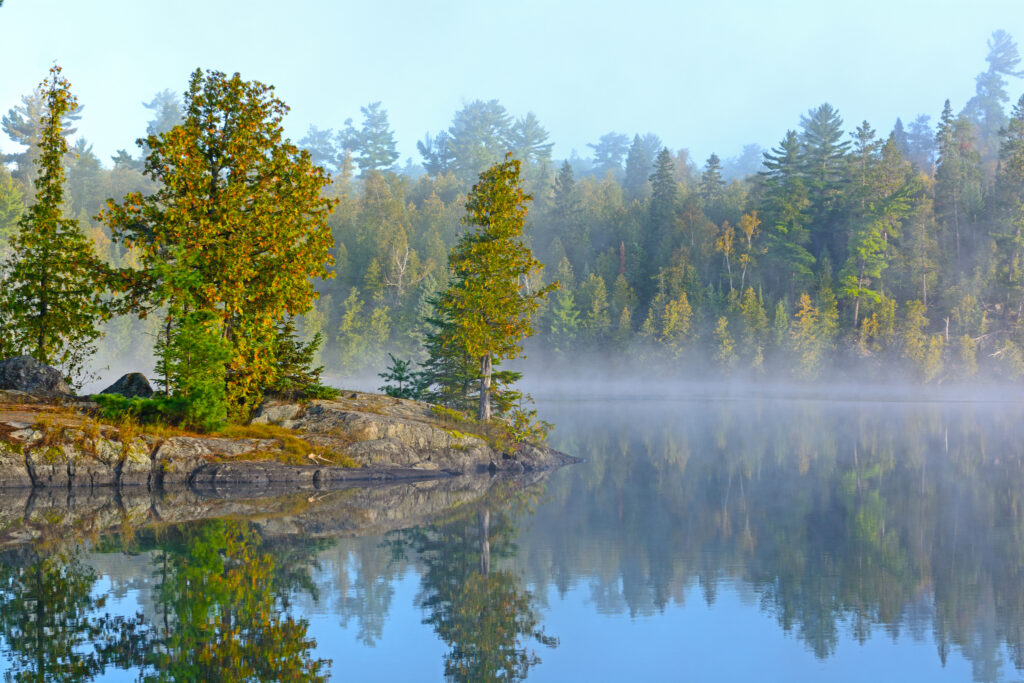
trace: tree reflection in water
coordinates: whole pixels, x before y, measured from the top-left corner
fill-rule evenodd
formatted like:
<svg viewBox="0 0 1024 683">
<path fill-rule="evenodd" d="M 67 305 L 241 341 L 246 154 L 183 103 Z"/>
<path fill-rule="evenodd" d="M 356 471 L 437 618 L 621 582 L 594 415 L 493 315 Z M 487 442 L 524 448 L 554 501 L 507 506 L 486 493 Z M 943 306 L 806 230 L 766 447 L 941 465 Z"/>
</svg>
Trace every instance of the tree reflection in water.
<svg viewBox="0 0 1024 683">
<path fill-rule="evenodd" d="M 158 581 L 155 600 L 159 610 L 158 623 L 144 623 L 142 617 L 124 618 L 103 613 L 105 599 L 94 597 L 97 574 L 81 561 L 81 549 L 42 555 L 26 550 L 11 552 L 0 567 L 0 629 L 13 666 L 6 678 L 19 681 L 90 681 L 110 666 L 137 669 L 143 681 L 323 681 L 329 661 L 310 657 L 315 642 L 307 636 L 308 622 L 286 614 L 288 595 L 299 588 L 313 588 L 309 571 L 315 554 L 324 544 L 306 541 L 273 545 L 263 540 L 245 521 L 217 520 L 164 528 L 136 536 L 134 550 L 152 552 Z"/>
<path fill-rule="evenodd" d="M 389 543 L 398 556 L 412 550 L 423 568 L 422 583 L 418 603 L 426 613 L 425 623 L 431 625 L 449 648 L 444 661 L 445 678 L 456 681 L 514 681 L 524 679 L 540 659 L 528 641 L 534 641 L 546 647 L 557 647 L 558 639 L 544 634 L 533 594 L 526 589 L 523 577 L 514 571 L 495 567 L 518 552 L 514 540 L 517 532 L 510 509 L 492 511 L 485 506 L 475 510 L 466 510 L 442 522 L 393 534 Z"/>
</svg>

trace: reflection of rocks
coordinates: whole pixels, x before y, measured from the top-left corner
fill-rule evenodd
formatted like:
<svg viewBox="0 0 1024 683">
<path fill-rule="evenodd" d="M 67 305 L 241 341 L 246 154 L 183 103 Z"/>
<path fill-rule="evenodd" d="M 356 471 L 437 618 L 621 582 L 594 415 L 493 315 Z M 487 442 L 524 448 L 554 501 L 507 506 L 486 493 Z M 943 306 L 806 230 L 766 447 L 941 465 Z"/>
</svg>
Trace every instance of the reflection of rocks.
<svg viewBox="0 0 1024 683">
<path fill-rule="evenodd" d="M 471 476 L 378 484 L 366 487 L 341 482 L 331 490 L 317 490 L 311 481 L 302 492 L 254 499 L 250 489 L 232 488 L 205 492 L 185 487 L 150 493 L 141 487 L 115 488 L 25 489 L 5 492 L 0 498 L 0 547 L 30 542 L 58 545 L 158 523 L 178 523 L 221 517 L 246 517 L 258 525 L 266 536 L 325 536 L 378 534 L 431 522 L 452 508 L 484 499 L 503 497 L 508 491 L 539 483 L 547 476 L 543 472 L 516 478 L 504 476 Z"/>
</svg>

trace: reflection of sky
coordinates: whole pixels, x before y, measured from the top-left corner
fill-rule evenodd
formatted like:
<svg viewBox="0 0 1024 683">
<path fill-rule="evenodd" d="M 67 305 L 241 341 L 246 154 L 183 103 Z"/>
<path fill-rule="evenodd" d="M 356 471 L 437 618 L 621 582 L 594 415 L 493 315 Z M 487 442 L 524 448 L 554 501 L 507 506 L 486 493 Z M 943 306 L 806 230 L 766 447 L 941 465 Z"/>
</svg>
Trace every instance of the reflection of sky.
<svg viewBox="0 0 1024 683">
<path fill-rule="evenodd" d="M 549 589 L 541 618 L 547 633 L 560 639 L 558 648 L 536 647 L 542 661 L 529 675 L 528 681 L 651 681 L 674 680 L 711 681 L 801 681 L 860 682 L 971 681 L 971 666 L 957 650 L 951 651 L 944 668 L 939 660 L 930 631 L 916 639 L 905 633 L 895 640 L 878 627 L 867 642 L 859 645 L 849 637 L 841 638 L 835 653 L 824 660 L 816 658 L 804 643 L 780 629 L 772 616 L 762 611 L 747 591 L 728 582 L 720 582 L 715 603 L 709 608 L 698 585 L 689 586 L 682 604 L 671 603 L 663 613 L 631 619 L 627 614 L 596 615 L 586 581 L 579 581 L 561 598 L 555 588 Z M 309 636 L 318 641 L 312 657 L 333 659 L 331 670 L 333 680 L 388 681 L 442 680 L 445 647 L 423 621 L 423 612 L 415 606 L 421 580 L 415 569 L 409 568 L 391 583 L 395 592 L 382 637 L 372 649 L 358 642 L 355 622 L 340 628 L 333 591 L 323 591 L 310 619 Z M 108 598 L 108 609 L 115 614 L 133 614 L 147 598 L 132 588 L 123 598 Z M 131 672 L 110 669 L 98 681 L 135 681 Z M 109 576 L 97 581 L 96 594 L 112 594 Z M 134 571 L 150 571 L 147 561 L 121 565 Z M 1004 655 L 1003 674 L 1014 672 L 1012 664 Z M 319 572 L 317 581 L 329 585 L 329 577 Z"/>
<path fill-rule="evenodd" d="M 971 666 L 958 652 L 951 655 L 943 669 L 930 636 L 918 642 L 906 635 L 895 642 L 878 629 L 863 646 L 847 638 L 842 639 L 835 654 L 824 660 L 816 658 L 801 641 L 780 629 L 774 619 L 742 596 L 735 586 L 722 583 L 712 608 L 703 600 L 700 588 L 694 584 L 686 593 L 684 606 L 671 605 L 661 614 L 633 619 L 625 615 L 596 617 L 585 588 L 578 586 L 561 599 L 553 588 L 549 593 L 550 608 L 543 613 L 546 630 L 560 638 L 559 648 L 541 651 L 542 663 L 530 674 L 529 681 L 605 680 L 610 681 L 828 681 L 832 682 L 931 681 L 965 681 L 971 679 Z M 1004 671 L 1014 671 L 1007 660 Z"/>
</svg>

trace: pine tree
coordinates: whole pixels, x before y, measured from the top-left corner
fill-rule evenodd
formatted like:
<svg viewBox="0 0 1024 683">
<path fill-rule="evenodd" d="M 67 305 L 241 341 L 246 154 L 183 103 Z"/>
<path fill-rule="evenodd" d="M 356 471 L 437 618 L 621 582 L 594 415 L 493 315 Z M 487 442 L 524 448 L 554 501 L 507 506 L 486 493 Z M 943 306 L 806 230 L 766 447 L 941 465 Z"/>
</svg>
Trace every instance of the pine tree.
<svg viewBox="0 0 1024 683">
<path fill-rule="evenodd" d="M 27 353 L 43 363 L 60 367 L 71 380 L 77 379 L 100 333 L 98 325 L 110 315 L 111 307 L 103 295 L 110 275 L 76 221 L 63 216 L 65 181 L 64 160 L 69 150 L 62 126 L 69 114 L 76 111 L 77 103 L 58 65 L 50 69 L 50 77 L 39 86 L 46 102 L 39 142 L 39 174 L 35 181 L 35 203 L 18 219 L 18 231 L 11 241 L 11 251 L 2 269 L 5 277 L 0 295 L 0 316 L 4 323 L 0 353 Z"/>
<path fill-rule="evenodd" d="M 509 134 L 509 148 L 513 155 L 529 167 L 550 159 L 554 143 L 548 142 L 549 132 L 541 125 L 534 112 L 528 112 L 526 116 L 518 118 L 511 127 Z"/>
<path fill-rule="evenodd" d="M 998 253 L 999 275 L 1005 294 L 1007 307 L 1016 311 L 1015 322 L 1018 326 L 1024 323 L 1024 96 L 1022 96 L 1013 109 L 1011 117 L 1004 131 L 999 156 L 999 170 L 996 181 L 996 203 L 997 227 L 994 231 L 997 242 L 1000 248 Z"/>
<path fill-rule="evenodd" d="M 630 141 L 627 135 L 614 132 L 610 132 L 601 136 L 597 143 L 588 143 L 587 147 L 591 147 L 594 151 L 593 162 L 593 172 L 599 176 L 603 176 L 610 172 L 617 178 L 621 175 L 623 161 L 630 147 Z"/>
<path fill-rule="evenodd" d="M 801 118 L 802 133 L 800 139 L 803 150 L 803 160 L 808 194 L 809 210 L 810 252 L 817 259 L 823 258 L 826 249 L 833 258 L 840 254 L 844 243 L 843 234 L 837 227 L 846 157 L 850 142 L 843 140 L 843 121 L 837 110 L 825 102 Z"/>
<path fill-rule="evenodd" d="M 811 235 L 808 229 L 810 201 L 803 173 L 803 153 L 796 131 L 789 131 L 778 147 L 764 154 L 764 165 L 767 170 L 763 172 L 762 213 L 767 233 L 766 256 L 777 279 L 775 283 L 779 289 L 794 291 L 810 279 L 815 258 L 808 250 Z"/>
<path fill-rule="evenodd" d="M 345 121 L 346 128 L 338 134 L 338 141 L 341 148 L 355 153 L 355 160 L 363 176 L 370 171 L 380 171 L 392 168 L 399 157 L 393 132 L 389 125 L 387 111 L 381 107 L 381 102 L 377 101 L 360 108 L 363 118 L 362 126 L 358 131 L 353 127 L 351 118 Z"/>
</svg>

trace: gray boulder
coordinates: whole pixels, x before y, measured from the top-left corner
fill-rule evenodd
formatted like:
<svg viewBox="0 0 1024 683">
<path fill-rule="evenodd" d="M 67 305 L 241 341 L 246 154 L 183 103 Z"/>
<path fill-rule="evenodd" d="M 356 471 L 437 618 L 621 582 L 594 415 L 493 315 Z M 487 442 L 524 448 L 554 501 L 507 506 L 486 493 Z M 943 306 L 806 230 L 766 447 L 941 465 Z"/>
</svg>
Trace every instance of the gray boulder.
<svg viewBox="0 0 1024 683">
<path fill-rule="evenodd" d="M 72 390 L 65 381 L 60 371 L 44 364 L 27 355 L 24 355 L 0 361 L 0 390 L 22 391 L 33 395 L 51 397 L 73 396 Z"/>
<path fill-rule="evenodd" d="M 139 397 L 142 398 L 149 398 L 153 396 L 154 392 L 150 384 L 146 378 L 142 373 L 132 372 L 124 375 L 108 388 L 104 389 L 101 393 L 106 394 L 117 394 L 129 398 Z"/>
</svg>

